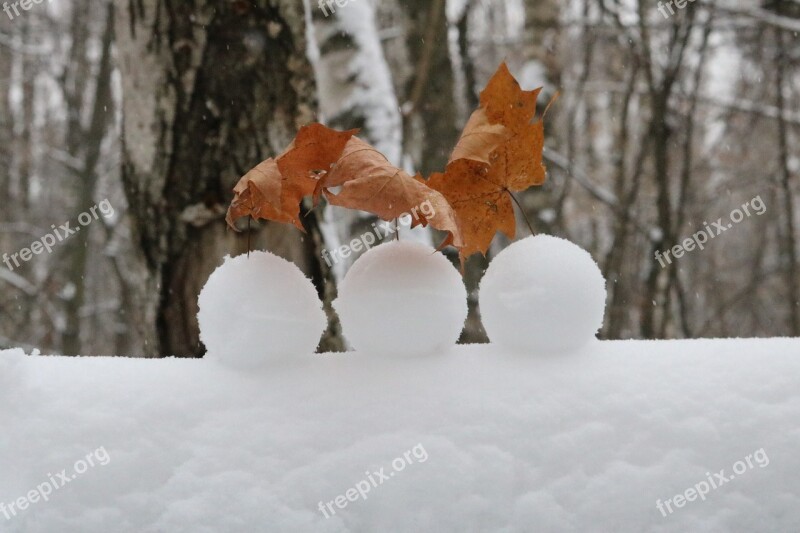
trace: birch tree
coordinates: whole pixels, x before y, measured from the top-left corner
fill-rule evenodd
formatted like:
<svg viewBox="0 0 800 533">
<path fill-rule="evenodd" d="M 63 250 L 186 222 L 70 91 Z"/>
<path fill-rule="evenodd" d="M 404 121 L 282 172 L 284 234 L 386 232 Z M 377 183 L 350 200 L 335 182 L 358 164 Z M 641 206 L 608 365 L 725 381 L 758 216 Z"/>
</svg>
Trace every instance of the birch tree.
<svg viewBox="0 0 800 533">
<path fill-rule="evenodd" d="M 193 356 L 202 354 L 196 321 L 197 296 L 211 271 L 231 249 L 244 250 L 247 237 L 233 235 L 226 230 L 222 217 L 237 178 L 261 160 L 283 149 L 302 125 L 313 120 L 315 90 L 311 67 L 306 55 L 306 26 L 302 3 L 293 0 L 223 3 L 143 0 L 125 5 L 116 25 L 124 94 L 123 180 L 146 274 L 144 291 L 152 295 L 144 314 L 146 343 L 150 354 Z M 306 218 L 311 228 L 308 237 L 268 224 L 252 241 L 253 246 L 265 246 L 300 264 L 322 288 L 327 278 L 319 259 L 322 240 L 314 213 Z"/>
</svg>

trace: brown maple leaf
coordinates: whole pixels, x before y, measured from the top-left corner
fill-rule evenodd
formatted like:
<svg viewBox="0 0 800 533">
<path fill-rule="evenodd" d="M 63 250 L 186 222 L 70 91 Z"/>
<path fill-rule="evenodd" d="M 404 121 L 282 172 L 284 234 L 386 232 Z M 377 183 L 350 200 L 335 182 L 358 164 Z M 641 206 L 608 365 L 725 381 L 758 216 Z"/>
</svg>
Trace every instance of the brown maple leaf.
<svg viewBox="0 0 800 533">
<path fill-rule="evenodd" d="M 303 230 L 299 215 L 301 200 L 312 193 L 316 202 L 323 194 L 332 205 L 368 211 L 387 221 L 409 213 L 416 218 L 411 225 L 429 225 L 449 233 L 443 245 L 452 244 L 458 248 L 462 260 L 473 253 L 485 253 L 498 230 L 512 238 L 516 235 L 512 193 L 543 183 L 545 176 L 542 154 L 544 142 L 543 120 L 532 123 L 540 90 L 523 91 L 503 62 L 481 94 L 480 106 L 471 116 L 451 156 L 444 173 L 433 173 L 427 181 L 420 176 L 413 177 L 393 165 L 373 147 L 354 136 L 357 130 L 337 131 L 317 123 L 301 128 L 292 144 L 279 156 L 264 161 L 247 173 L 234 188 L 235 195 L 226 218 L 231 227 L 236 218 L 247 215 L 292 224 Z M 429 215 L 419 210 L 427 201 L 434 212 Z"/>
<path fill-rule="evenodd" d="M 277 164 L 282 176 L 281 193 L 281 209 L 292 218 L 292 222 L 302 229 L 302 225 L 299 219 L 299 205 L 303 198 L 313 193 L 321 177 L 330 171 L 340 158 L 347 143 L 359 130 L 337 131 L 317 123 L 301 128 L 292 144 L 288 147 L 284 155 L 278 158 Z"/>
<path fill-rule="evenodd" d="M 339 158 L 345 145 L 358 130 L 337 131 L 316 123 L 301 128 L 294 140 L 279 157 L 267 159 L 252 169 L 242 177 L 234 188 L 234 196 L 225 219 L 231 227 L 236 230 L 234 223 L 236 219 L 248 215 L 255 219 L 264 219 L 293 224 L 301 230 L 305 231 L 299 216 L 301 200 L 306 196 L 312 194 L 320 177 L 329 171 Z"/>
<path fill-rule="evenodd" d="M 463 241 L 463 245 L 459 251 L 462 260 L 477 252 L 485 253 L 498 229 L 513 239 L 515 232 L 515 218 L 510 196 L 502 183 L 492 181 L 489 175 L 490 165 L 463 157 L 447 165 L 446 173 L 433 173 L 427 181 L 428 186 L 442 193 L 455 211 Z"/>
<path fill-rule="evenodd" d="M 427 182 L 430 187 L 441 192 L 455 210 L 464 245 L 459 251 L 462 260 L 476 252 L 485 254 L 496 232 L 501 231 L 513 240 L 516 226 L 511 194 L 545 182 L 545 168 L 542 161 L 544 138 L 543 120 L 531 123 L 536 111 L 536 102 L 540 89 L 524 92 L 503 62 L 480 96 L 481 107 L 475 111 L 467 124 L 444 172 L 432 174 Z"/>
<path fill-rule="evenodd" d="M 291 217 L 281 210 L 280 199 L 281 177 L 275 159 L 269 158 L 256 166 L 245 174 L 234 187 L 234 198 L 227 212 L 226 219 L 229 226 L 238 231 L 234 224 L 235 220 L 243 216 L 251 215 L 253 219 L 267 219 L 291 224 Z"/>
<path fill-rule="evenodd" d="M 443 245 L 452 244 L 457 247 L 461 246 L 461 236 L 453 209 L 442 194 L 428 187 L 420 177 L 415 178 L 390 163 L 383 154 L 357 137 L 353 137 L 347 143 L 340 159 L 331 171 L 319 180 L 315 196 L 324 195 L 330 204 L 370 212 L 385 220 L 395 219 L 405 214 L 412 215 L 412 227 L 429 225 L 450 234 Z M 428 202 L 433 214 L 427 216 L 419 207 Z M 340 188 L 336 194 L 331 189 Z"/>
<path fill-rule="evenodd" d="M 458 141 L 449 158 L 449 162 L 465 158 L 484 162 L 488 164 L 491 152 L 504 142 L 513 137 L 513 132 L 500 123 L 491 123 L 485 109 L 479 107 L 470 117 Z"/>
</svg>

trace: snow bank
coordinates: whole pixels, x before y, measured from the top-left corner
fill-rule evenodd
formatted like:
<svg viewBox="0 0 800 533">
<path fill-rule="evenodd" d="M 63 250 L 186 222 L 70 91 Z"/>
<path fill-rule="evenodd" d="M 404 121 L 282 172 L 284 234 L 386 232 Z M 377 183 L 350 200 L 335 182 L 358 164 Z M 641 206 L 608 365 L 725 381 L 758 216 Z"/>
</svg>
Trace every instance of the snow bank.
<svg viewBox="0 0 800 533">
<path fill-rule="evenodd" d="M 0 352 L 2 434 L 0 440 L 0 501 L 7 507 L 63 471 L 70 482 L 6 520 L 0 510 L 0 530 L 16 533 L 60 532 L 453 531 L 788 531 L 800 524 L 800 455 L 800 339 L 652 342 L 600 342 L 563 358 L 540 358 L 504 353 L 492 346 L 459 346 L 436 358 L 376 358 L 367 353 L 303 356 L 263 374 L 240 373 L 208 360 L 23 357 L 17 352 Z M 735 465 L 761 448 L 768 458 L 703 496 L 678 508 L 674 498 L 721 470 L 729 477 Z M 663 515 L 655 505 L 671 498 L 674 513 Z M 351 490 L 369 482 L 366 498 Z M 332 503 L 335 514 L 319 511 L 320 504 Z M 107 465 L 101 462 L 100 448 L 108 453 Z M 92 457 L 95 464 L 76 473 Z"/>
<path fill-rule="evenodd" d="M 26 357 L 25 352 L 21 349 L 14 349 L 1 351 L 2 357 L 0 357 L 0 402 L 8 402 L 12 400 L 17 387 L 24 381 L 24 364 Z"/>
</svg>

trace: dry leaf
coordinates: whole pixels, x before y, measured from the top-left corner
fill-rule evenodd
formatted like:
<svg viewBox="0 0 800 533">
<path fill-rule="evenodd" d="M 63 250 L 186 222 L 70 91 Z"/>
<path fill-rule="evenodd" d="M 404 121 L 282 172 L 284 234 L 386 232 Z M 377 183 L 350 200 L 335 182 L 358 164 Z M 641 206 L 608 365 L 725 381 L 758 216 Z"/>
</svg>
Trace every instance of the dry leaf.
<svg viewBox="0 0 800 533">
<path fill-rule="evenodd" d="M 267 219 L 291 224 L 291 217 L 282 212 L 280 202 L 281 178 L 276 161 L 271 158 L 260 163 L 241 178 L 234 188 L 234 198 L 228 210 L 226 221 L 235 230 L 234 221 L 243 216 L 249 215 L 256 219 Z"/>
<path fill-rule="evenodd" d="M 316 123 L 301 128 L 293 142 L 283 156 L 279 157 L 277 163 L 283 180 L 281 186 L 281 204 L 283 212 L 289 215 L 295 225 L 302 229 L 302 225 L 299 219 L 299 205 L 303 198 L 313 193 L 321 177 L 328 173 L 341 156 L 346 144 L 358 130 L 337 131 Z"/>
<path fill-rule="evenodd" d="M 451 155 L 449 161 L 467 158 L 484 162 L 488 164 L 491 152 L 504 142 L 508 140 L 513 136 L 513 132 L 500 123 L 492 124 L 486 112 L 482 107 L 473 112 L 464 129 Z"/>
<path fill-rule="evenodd" d="M 542 163 L 544 133 L 542 120 L 532 124 L 536 109 L 536 101 L 540 90 L 523 91 L 508 69 L 504 62 L 481 94 L 481 107 L 473 113 L 444 172 L 432 174 L 427 183 L 432 188 L 441 192 L 454 208 L 465 245 L 459 250 L 462 261 L 469 255 L 479 252 L 485 254 L 496 232 L 501 231 L 510 238 L 514 238 L 516 226 L 511 194 L 542 183 L 545 178 L 545 168 Z"/>
<path fill-rule="evenodd" d="M 515 220 L 512 202 L 502 182 L 497 183 L 489 179 L 490 165 L 479 161 L 463 158 L 449 164 L 445 173 L 433 173 L 427 182 L 428 186 L 441 192 L 455 211 L 459 228 L 464 244 L 459 250 L 462 260 L 477 252 L 485 253 L 498 229 L 513 239 L 515 232 Z"/>
<path fill-rule="evenodd" d="M 516 226 L 511 194 L 544 182 L 545 174 L 542 158 L 544 135 L 542 119 L 533 124 L 539 90 L 523 91 L 503 62 L 481 94 L 480 107 L 470 117 L 443 173 L 435 173 L 426 181 L 419 176 L 413 177 L 393 165 L 380 153 L 367 143 L 355 137 L 356 130 L 338 132 L 317 123 L 301 128 L 293 142 L 281 155 L 263 162 L 247 173 L 234 188 L 235 195 L 226 218 L 231 227 L 236 218 L 246 215 L 293 224 L 302 230 L 298 208 L 304 197 L 313 194 L 316 202 L 323 194 L 332 205 L 368 211 L 385 220 L 395 219 L 406 213 L 416 217 L 412 225 L 430 225 L 449 234 L 442 246 L 452 244 L 458 248 L 462 260 L 473 253 L 485 253 L 498 230 L 513 238 Z M 419 208 L 429 202 L 435 214 L 428 216 Z"/>
<path fill-rule="evenodd" d="M 412 222 L 412 226 L 429 224 L 435 228 L 449 233 L 446 243 L 461 247 L 461 237 L 452 207 L 440 193 L 430 188 L 419 178 L 413 178 L 402 170 L 392 165 L 383 155 L 370 145 L 354 136 L 346 145 L 341 158 L 331 171 L 320 179 L 315 195 L 323 193 L 328 201 L 333 205 L 371 212 L 380 218 L 386 220 L 397 218 L 404 214 L 411 214 L 417 216 Z M 432 207 L 433 215 L 428 217 L 420 210 L 420 206 L 428 201 Z M 330 189 L 340 187 L 340 191 L 335 194 Z"/>
<path fill-rule="evenodd" d="M 299 206 L 303 198 L 313 192 L 320 177 L 329 171 L 339 158 L 346 143 L 358 130 L 339 131 L 328 128 L 320 124 L 311 124 L 300 129 L 295 139 L 284 152 L 275 159 L 271 158 L 262 162 L 243 176 L 234 188 L 234 197 L 225 220 L 235 230 L 234 221 L 240 217 L 249 215 L 256 219 L 265 219 L 292 224 L 304 231 L 299 215 Z"/>
</svg>

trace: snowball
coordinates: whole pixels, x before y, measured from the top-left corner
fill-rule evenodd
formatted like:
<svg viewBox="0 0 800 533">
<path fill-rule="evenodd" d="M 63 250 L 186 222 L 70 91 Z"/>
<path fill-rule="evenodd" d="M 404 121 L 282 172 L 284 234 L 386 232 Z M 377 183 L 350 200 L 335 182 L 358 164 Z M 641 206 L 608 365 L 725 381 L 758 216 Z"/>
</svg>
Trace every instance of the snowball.
<svg viewBox="0 0 800 533">
<path fill-rule="evenodd" d="M 570 351 L 581 347 L 591 340 L 602 325 L 606 298 L 605 281 L 599 268 L 588 252 L 567 240 L 547 235 L 538 235 L 515 242 L 501 252 L 492 260 L 480 285 L 479 302 L 482 322 L 491 341 L 518 350 L 544 352 L 557 352 Z"/>
<path fill-rule="evenodd" d="M 250 256 L 242 255 L 235 258 L 226 257 L 224 263 L 213 272 L 199 295 L 199 309 L 198 317 L 201 339 L 208 349 L 208 356 L 235 367 L 250 369 L 287 356 L 313 353 L 327 324 L 327 319 L 314 286 L 293 263 L 268 252 L 251 252 Z"/>
<path fill-rule="evenodd" d="M 466 290 L 460 274 L 444 255 L 421 243 L 404 241 L 395 241 L 372 248 L 355 262 L 340 285 L 338 298 L 333 304 L 340 318 L 345 336 L 357 350 L 375 353 L 421 355 L 443 350 L 455 344 L 463 328 L 468 312 Z"/>
</svg>

